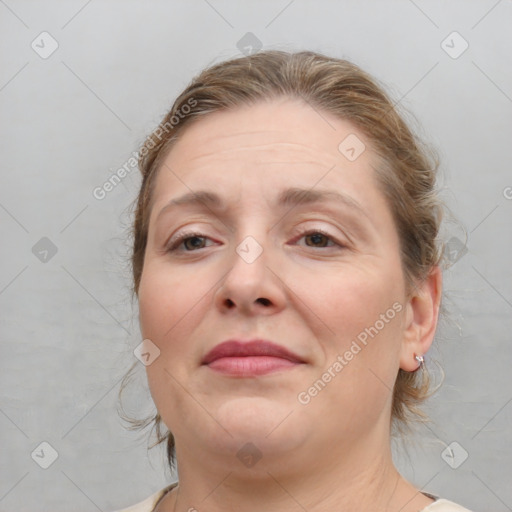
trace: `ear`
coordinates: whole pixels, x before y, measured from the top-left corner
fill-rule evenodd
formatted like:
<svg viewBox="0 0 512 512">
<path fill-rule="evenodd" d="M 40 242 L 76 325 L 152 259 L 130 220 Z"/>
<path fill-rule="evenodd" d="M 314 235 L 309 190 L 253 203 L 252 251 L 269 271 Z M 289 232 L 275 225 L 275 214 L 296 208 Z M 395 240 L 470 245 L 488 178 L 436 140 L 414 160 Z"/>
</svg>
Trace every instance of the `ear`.
<svg viewBox="0 0 512 512">
<path fill-rule="evenodd" d="M 419 368 L 420 364 L 415 358 L 415 356 L 423 356 L 429 349 L 433 341 L 437 325 L 442 293 L 442 274 L 439 266 L 435 266 L 424 281 L 416 284 L 411 296 L 407 303 L 406 308 L 404 334 L 400 356 L 400 368 L 406 371 L 414 371 Z"/>
</svg>

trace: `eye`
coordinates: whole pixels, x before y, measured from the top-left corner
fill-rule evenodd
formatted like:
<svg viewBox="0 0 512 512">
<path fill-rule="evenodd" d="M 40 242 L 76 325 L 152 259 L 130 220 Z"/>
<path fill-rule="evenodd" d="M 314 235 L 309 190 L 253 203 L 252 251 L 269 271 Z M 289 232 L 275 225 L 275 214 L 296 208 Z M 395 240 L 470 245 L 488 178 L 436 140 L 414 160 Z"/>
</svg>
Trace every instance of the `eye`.
<svg viewBox="0 0 512 512">
<path fill-rule="evenodd" d="M 304 235 L 304 237 L 306 241 L 306 245 L 310 246 L 319 247 L 326 247 L 329 241 L 328 237 L 322 233 L 316 232 L 315 232 L 308 234 Z M 312 243 L 307 243 L 310 242 Z"/>
<path fill-rule="evenodd" d="M 192 250 L 204 248 L 206 244 L 206 238 L 201 236 L 192 236 L 194 237 L 189 237 L 185 238 L 182 242 L 184 247 L 188 250 Z"/>
<path fill-rule="evenodd" d="M 196 250 L 201 249 L 207 246 L 206 243 L 209 238 L 199 233 L 194 233 L 190 232 L 188 233 L 183 233 L 173 240 L 169 244 L 168 252 L 172 252 L 181 251 L 180 247 L 182 244 L 184 248 L 184 252 L 192 252 Z"/>
<path fill-rule="evenodd" d="M 307 247 L 319 248 L 323 248 L 337 246 L 342 246 L 341 244 L 337 243 L 331 235 L 324 231 L 320 229 L 310 229 L 302 232 L 299 240 L 303 238 L 305 239 Z"/>
</svg>

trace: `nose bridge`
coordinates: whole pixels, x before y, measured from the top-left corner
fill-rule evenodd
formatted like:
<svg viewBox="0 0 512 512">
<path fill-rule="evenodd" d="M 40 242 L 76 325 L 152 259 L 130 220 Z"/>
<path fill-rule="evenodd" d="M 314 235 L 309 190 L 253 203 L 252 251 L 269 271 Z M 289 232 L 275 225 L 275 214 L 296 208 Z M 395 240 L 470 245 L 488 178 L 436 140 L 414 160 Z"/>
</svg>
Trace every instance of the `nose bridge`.
<svg viewBox="0 0 512 512">
<path fill-rule="evenodd" d="M 233 257 L 230 259 L 231 269 L 227 277 L 233 289 L 242 288 L 248 293 L 256 293 L 256 289 L 257 285 L 262 283 L 266 269 L 266 265 L 268 258 L 268 245 L 261 235 L 247 235 L 236 245 Z"/>
<path fill-rule="evenodd" d="M 249 209 L 251 213 L 245 214 L 241 211 L 236 225 L 235 236 L 234 240 L 236 244 L 235 249 L 235 254 L 233 260 L 233 269 L 249 275 L 261 272 L 268 257 L 269 249 L 269 241 L 266 216 L 260 205 L 250 204 L 246 204 L 245 210 Z"/>
<path fill-rule="evenodd" d="M 248 265 L 251 265 L 258 260 L 264 251 L 264 245 L 267 245 L 266 241 L 263 241 L 261 235 L 257 237 L 263 242 L 261 244 L 253 235 L 247 235 L 237 246 L 235 251 L 240 258 Z"/>
<path fill-rule="evenodd" d="M 270 310 L 269 306 L 278 306 L 282 301 L 279 286 L 275 283 L 271 272 L 267 266 L 271 266 L 270 259 L 272 252 L 268 238 L 263 229 L 240 232 L 243 239 L 234 247 L 234 252 L 228 263 L 230 268 L 218 293 L 219 304 L 221 308 L 237 308 L 241 310 L 254 312 L 258 308 L 264 307 L 266 311 Z M 250 232 L 254 234 L 246 234 Z"/>
</svg>

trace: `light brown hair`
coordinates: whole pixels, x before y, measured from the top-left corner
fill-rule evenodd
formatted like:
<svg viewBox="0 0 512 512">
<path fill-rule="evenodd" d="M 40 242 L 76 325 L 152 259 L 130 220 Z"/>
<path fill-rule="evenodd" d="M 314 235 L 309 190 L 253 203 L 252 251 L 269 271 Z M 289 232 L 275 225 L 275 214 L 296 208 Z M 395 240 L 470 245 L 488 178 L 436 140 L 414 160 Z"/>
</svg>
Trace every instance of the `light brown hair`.
<svg viewBox="0 0 512 512">
<path fill-rule="evenodd" d="M 222 62 L 202 71 L 177 98 L 157 129 L 147 138 L 140 151 L 139 165 L 142 176 L 142 182 L 135 208 L 132 263 L 135 295 L 138 290 L 144 263 L 153 186 L 162 162 L 187 126 L 210 113 L 228 110 L 282 97 L 301 99 L 320 112 L 326 112 L 350 122 L 362 132 L 378 159 L 376 178 L 391 210 L 400 240 L 401 259 L 405 280 L 410 292 L 416 283 L 426 278 L 433 267 L 439 264 L 442 252 L 437 240 L 443 208 L 436 191 L 437 162 L 430 152 L 414 135 L 392 101 L 375 79 L 350 62 L 312 52 L 263 51 L 252 55 Z M 399 369 L 393 393 L 392 420 L 397 427 L 407 425 L 410 419 L 425 417 L 418 406 L 429 395 L 429 380 L 427 371 L 409 372 Z M 154 421 L 158 440 L 156 444 L 167 440 L 167 455 L 172 466 L 174 459 L 174 439 L 171 433 L 161 434 L 161 417 L 157 415 L 138 424 L 147 425 Z"/>
</svg>

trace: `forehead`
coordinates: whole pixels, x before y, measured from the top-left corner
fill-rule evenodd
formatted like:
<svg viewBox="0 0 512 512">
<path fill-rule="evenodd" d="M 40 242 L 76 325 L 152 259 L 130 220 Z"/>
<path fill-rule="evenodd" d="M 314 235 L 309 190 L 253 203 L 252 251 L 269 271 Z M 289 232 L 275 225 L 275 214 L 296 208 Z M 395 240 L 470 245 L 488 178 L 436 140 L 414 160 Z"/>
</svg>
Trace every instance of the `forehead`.
<svg viewBox="0 0 512 512">
<path fill-rule="evenodd" d="M 309 162 L 321 165 L 330 165 L 345 158 L 339 151 L 338 147 L 347 133 L 359 132 L 351 123 L 319 110 L 298 99 L 282 98 L 238 108 L 233 110 L 213 113 L 193 122 L 184 132 L 171 152 L 169 160 L 178 168 L 197 166 L 215 159 L 230 160 L 248 158 L 257 158 L 254 163 L 291 162 Z"/>
<path fill-rule="evenodd" d="M 164 194 L 171 188 L 194 187 L 198 182 L 216 185 L 228 183 L 232 185 L 234 180 L 247 187 L 274 184 L 292 179 L 298 185 L 311 187 L 325 174 L 329 175 L 322 179 L 325 186 L 338 186 L 341 178 L 349 188 L 368 187 L 367 181 L 373 179 L 372 164 L 374 157 L 364 136 L 350 122 L 313 107 L 299 99 L 279 98 L 268 101 L 210 114 L 196 119 L 179 134 L 179 138 L 163 161 L 154 191 L 156 196 Z M 355 138 L 367 147 L 355 161 L 351 161 L 340 151 L 339 147 L 349 137 Z M 337 172 L 329 172 L 335 168 Z"/>
</svg>

